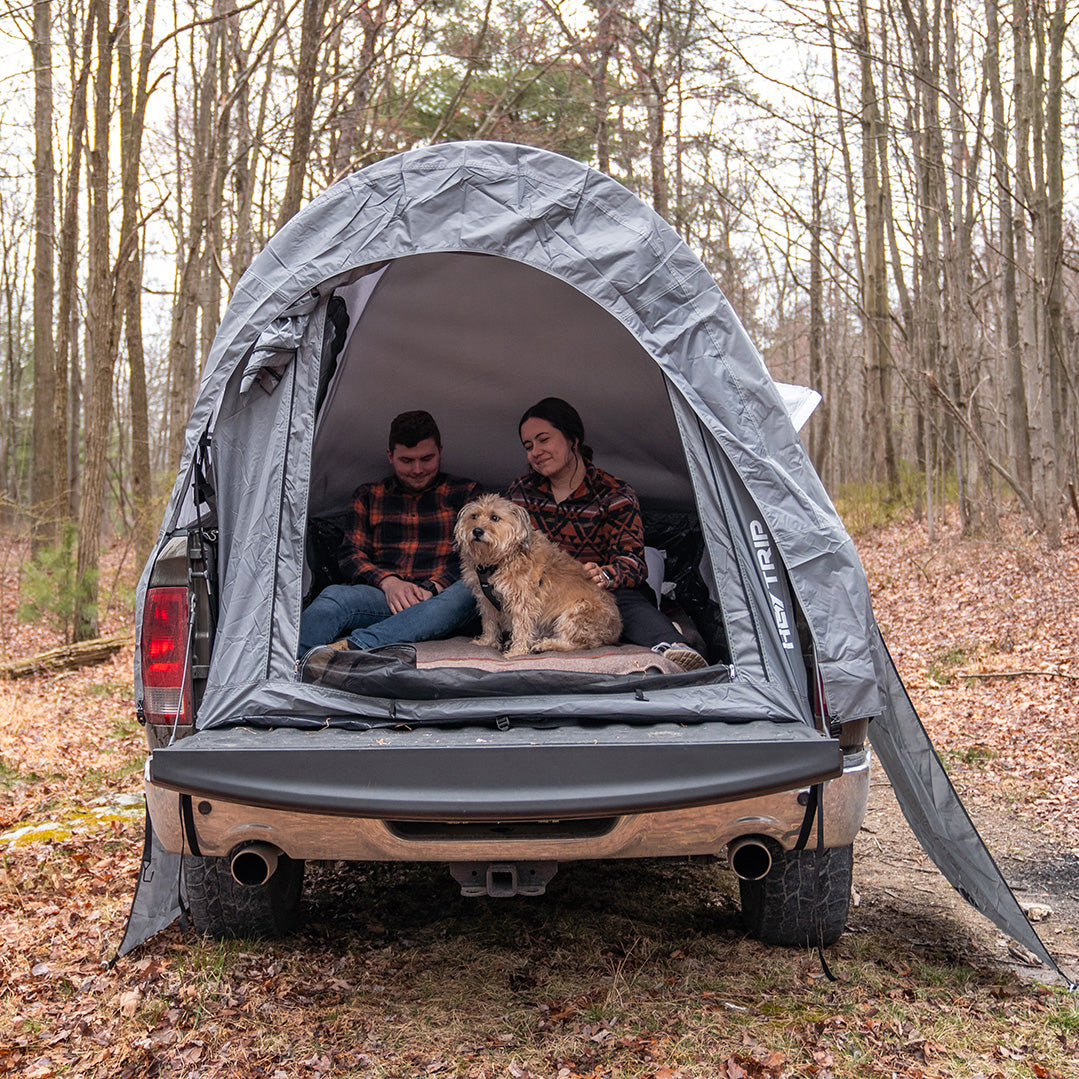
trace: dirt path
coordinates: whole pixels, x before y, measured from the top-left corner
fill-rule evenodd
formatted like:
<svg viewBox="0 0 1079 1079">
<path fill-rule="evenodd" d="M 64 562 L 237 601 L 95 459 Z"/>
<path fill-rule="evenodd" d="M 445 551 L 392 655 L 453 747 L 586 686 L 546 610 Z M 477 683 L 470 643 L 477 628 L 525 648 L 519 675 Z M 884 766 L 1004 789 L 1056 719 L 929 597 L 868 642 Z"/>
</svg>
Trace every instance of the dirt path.
<svg viewBox="0 0 1079 1079">
<path fill-rule="evenodd" d="M 850 916 L 849 933 L 861 933 L 885 930 L 913 947 L 977 966 L 994 965 L 1006 966 L 1025 979 L 1052 980 L 1052 972 L 1030 962 L 989 920 L 969 906 L 946 880 L 920 846 L 904 818 L 882 768 L 878 764 L 871 788 L 870 807 L 855 849 L 855 903 Z M 1074 978 L 1079 972 L 1079 856 L 1015 817 L 991 807 L 971 804 L 968 798 L 967 809 L 1007 881 L 1046 946 L 1062 968 Z"/>
</svg>

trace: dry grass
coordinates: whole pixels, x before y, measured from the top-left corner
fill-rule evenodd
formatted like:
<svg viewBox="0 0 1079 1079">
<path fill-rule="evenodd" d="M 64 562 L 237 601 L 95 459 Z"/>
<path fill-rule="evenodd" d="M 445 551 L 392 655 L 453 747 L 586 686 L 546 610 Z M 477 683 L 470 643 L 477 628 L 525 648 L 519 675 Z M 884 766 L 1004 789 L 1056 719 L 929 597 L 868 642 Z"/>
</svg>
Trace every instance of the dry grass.
<svg viewBox="0 0 1079 1079">
<path fill-rule="evenodd" d="M 9 851 L 4 868 L 17 887 L 4 898 L 5 985 L 0 1025 L 9 1046 L 0 1061 L 18 1074 L 240 1076 L 538 1076 L 551 1077 L 756 1076 L 1071 1076 L 1079 1024 L 1072 1000 L 1058 990 L 1018 983 L 1012 976 L 949 954 L 972 946 L 964 926 L 941 919 L 931 941 L 909 939 L 907 923 L 889 932 L 887 907 L 857 916 L 853 929 L 828 956 L 841 981 L 828 983 L 814 954 L 764 948 L 742 937 L 727 880 L 713 865 L 661 862 L 566 867 L 544 899 L 524 901 L 462 900 L 441 867 L 320 866 L 312 873 L 306 930 L 281 944 L 210 943 L 171 930 L 110 971 L 99 964 L 118 940 L 130 881 L 134 827 L 97 839 Z"/>
</svg>

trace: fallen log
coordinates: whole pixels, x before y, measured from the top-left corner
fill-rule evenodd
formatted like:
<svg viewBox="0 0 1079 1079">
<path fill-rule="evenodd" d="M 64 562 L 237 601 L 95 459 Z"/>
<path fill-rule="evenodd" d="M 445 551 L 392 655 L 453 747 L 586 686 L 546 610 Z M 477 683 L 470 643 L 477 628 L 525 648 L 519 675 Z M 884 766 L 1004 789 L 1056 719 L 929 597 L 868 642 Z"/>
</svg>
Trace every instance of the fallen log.
<svg viewBox="0 0 1079 1079">
<path fill-rule="evenodd" d="M 105 661 L 131 642 L 133 638 L 131 634 L 119 636 L 99 638 L 62 646 L 31 656 L 0 664 L 0 680 L 12 680 L 41 673 L 76 669 Z"/>
</svg>

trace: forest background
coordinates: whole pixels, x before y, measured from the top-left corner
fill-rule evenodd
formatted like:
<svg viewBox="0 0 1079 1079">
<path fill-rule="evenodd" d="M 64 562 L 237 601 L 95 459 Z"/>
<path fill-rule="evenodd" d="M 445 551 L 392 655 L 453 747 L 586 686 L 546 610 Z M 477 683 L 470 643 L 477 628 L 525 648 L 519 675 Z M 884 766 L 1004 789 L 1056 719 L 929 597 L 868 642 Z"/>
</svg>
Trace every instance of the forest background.
<svg viewBox="0 0 1079 1079">
<path fill-rule="evenodd" d="M 669 221 L 712 271 L 778 379 L 814 386 L 824 399 L 802 436 L 833 497 L 854 490 L 865 504 L 914 506 L 933 537 L 945 503 L 957 504 L 964 534 L 997 534 L 1002 510 L 1015 506 L 1052 550 L 1076 501 L 1079 386 L 1077 51 L 1066 0 L 769 0 L 759 12 L 688 0 L 195 0 L 1 0 L 0 34 L 0 498 L 8 523 L 31 531 L 36 565 L 30 595 L 78 641 L 98 634 L 101 545 L 119 538 L 140 565 L 149 551 L 176 465 L 200 369 L 229 296 L 253 255 L 308 199 L 348 172 L 406 148 L 452 139 L 491 138 L 544 146 L 590 163 L 619 179 Z"/>
</svg>

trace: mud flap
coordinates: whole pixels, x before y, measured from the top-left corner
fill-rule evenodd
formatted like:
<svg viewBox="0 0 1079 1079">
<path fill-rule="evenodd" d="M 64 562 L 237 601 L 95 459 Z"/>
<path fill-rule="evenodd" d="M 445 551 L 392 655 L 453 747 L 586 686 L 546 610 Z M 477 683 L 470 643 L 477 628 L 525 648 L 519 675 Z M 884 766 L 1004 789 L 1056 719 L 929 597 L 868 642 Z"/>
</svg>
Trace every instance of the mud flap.
<svg viewBox="0 0 1079 1079">
<path fill-rule="evenodd" d="M 139 875 L 124 936 L 110 965 L 129 953 L 158 932 L 168 927 L 178 918 L 186 918 L 186 902 L 181 871 L 182 861 L 180 855 L 170 853 L 161 845 L 153 829 L 150 814 L 146 811 L 144 846 Z"/>
</svg>

